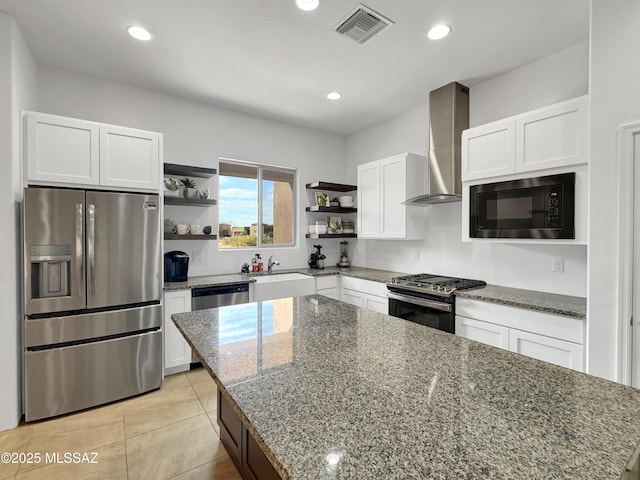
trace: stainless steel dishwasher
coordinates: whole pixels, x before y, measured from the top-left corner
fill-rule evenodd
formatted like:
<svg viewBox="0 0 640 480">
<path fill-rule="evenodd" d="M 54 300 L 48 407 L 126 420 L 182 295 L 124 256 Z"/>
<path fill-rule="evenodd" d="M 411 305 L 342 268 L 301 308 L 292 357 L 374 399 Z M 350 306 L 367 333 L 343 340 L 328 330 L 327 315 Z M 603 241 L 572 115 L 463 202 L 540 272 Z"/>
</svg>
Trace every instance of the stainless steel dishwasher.
<svg viewBox="0 0 640 480">
<path fill-rule="evenodd" d="M 192 311 L 224 306 L 245 303 L 249 303 L 249 283 L 238 284 L 219 286 L 213 286 L 197 288 L 192 288 L 192 303 L 191 307 Z"/>
<path fill-rule="evenodd" d="M 192 288 L 192 299 L 191 310 L 193 311 L 224 306 L 245 303 L 249 302 L 249 283 L 238 284 L 219 286 L 213 286 L 197 288 Z M 200 362 L 195 354 L 192 354 L 192 363 Z"/>
</svg>

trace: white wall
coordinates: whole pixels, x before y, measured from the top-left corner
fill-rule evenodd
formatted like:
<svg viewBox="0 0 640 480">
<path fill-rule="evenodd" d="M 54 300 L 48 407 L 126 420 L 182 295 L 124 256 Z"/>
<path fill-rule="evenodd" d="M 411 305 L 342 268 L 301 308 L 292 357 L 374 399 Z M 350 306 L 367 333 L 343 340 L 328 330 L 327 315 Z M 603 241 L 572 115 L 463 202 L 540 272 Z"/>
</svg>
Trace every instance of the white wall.
<svg viewBox="0 0 640 480">
<path fill-rule="evenodd" d="M 359 240 L 353 244 L 359 253 L 352 258 L 355 265 L 387 269 L 410 273 L 427 272 L 483 279 L 493 284 L 586 297 L 587 273 L 587 246 L 525 245 L 465 243 L 461 242 L 461 203 L 427 206 L 427 239 L 423 241 L 385 241 Z M 470 116 L 477 122 L 488 122 L 587 93 L 588 73 L 588 49 L 583 43 L 470 88 Z M 396 118 L 347 137 L 347 173 L 355 182 L 355 171 L 358 164 L 406 151 L 426 155 L 428 151 L 428 103 Z M 551 273 L 551 258 L 565 258 L 565 273 Z"/>
<path fill-rule="evenodd" d="M 587 367 L 589 373 L 614 380 L 618 379 L 619 372 L 617 366 L 618 355 L 619 315 L 616 304 L 619 290 L 617 283 L 618 242 L 617 227 L 617 182 L 616 131 L 619 125 L 640 120 L 640 63 L 635 53 L 640 42 L 640 3 L 636 0 L 616 0 L 614 9 L 607 0 L 592 0 L 591 65 L 590 87 L 591 105 L 590 183 L 591 199 L 590 209 L 588 311 L 588 352 Z M 635 241 L 636 249 L 640 243 Z"/>
<path fill-rule="evenodd" d="M 0 169 L 3 174 L 3 187 L 0 191 L 0 222 L 4 227 L 0 232 L 0 248 L 3 254 L 0 258 L 0 302 L 2 309 L 0 320 L 0 383 L 2 390 L 0 397 L 0 431 L 17 426 L 22 412 L 21 399 L 21 288 L 20 261 L 21 255 L 20 240 L 19 211 L 21 194 L 20 187 L 20 109 L 31 108 L 35 105 L 35 89 L 36 66 L 14 18 L 0 11 Z"/>
<path fill-rule="evenodd" d="M 318 180 L 344 182 L 345 138 L 292 125 L 189 101 L 143 89 L 135 88 L 108 81 L 40 66 L 38 70 L 38 111 L 162 132 L 164 136 L 164 162 L 217 168 L 218 157 L 224 157 L 297 168 L 299 173 L 299 245 L 295 248 L 261 249 L 263 259 L 274 253 L 282 269 L 306 266 L 313 242 L 304 238 L 308 223 L 320 218 L 303 212 L 312 195 L 303 188 L 306 183 Z M 217 242 L 195 241 L 167 241 L 164 250 L 183 250 L 190 254 L 197 249 L 201 250 L 202 263 L 191 262 L 189 273 L 193 275 L 239 272 L 242 263 L 247 262 L 257 250 L 217 252 Z M 217 207 L 206 209 L 182 207 L 167 207 L 167 216 L 180 223 L 198 223 L 217 226 Z M 324 243 L 328 264 L 337 262 L 339 255 L 339 241 L 329 240 Z"/>
</svg>

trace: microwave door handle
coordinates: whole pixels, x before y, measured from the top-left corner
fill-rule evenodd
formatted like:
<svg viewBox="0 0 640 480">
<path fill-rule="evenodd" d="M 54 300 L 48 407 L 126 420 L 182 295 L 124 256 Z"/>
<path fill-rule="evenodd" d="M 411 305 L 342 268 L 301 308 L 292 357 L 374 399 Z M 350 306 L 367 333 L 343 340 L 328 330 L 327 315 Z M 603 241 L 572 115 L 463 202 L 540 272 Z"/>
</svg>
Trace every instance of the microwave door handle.
<svg viewBox="0 0 640 480">
<path fill-rule="evenodd" d="M 87 244 L 88 266 L 88 294 L 91 296 L 95 295 L 95 206 L 90 203 L 87 207 L 88 220 L 87 218 Z"/>
<path fill-rule="evenodd" d="M 451 304 L 443 303 L 415 297 L 402 295 L 396 293 L 388 292 L 386 296 L 390 299 L 396 300 L 416 305 L 434 309 L 440 311 L 451 312 Z"/>
<path fill-rule="evenodd" d="M 84 204 L 78 203 L 75 207 L 76 220 L 75 224 L 76 228 L 75 236 L 76 250 L 76 277 L 73 282 L 78 284 L 78 295 L 82 297 L 85 295 L 84 289 L 85 287 L 85 276 L 84 253 Z"/>
</svg>

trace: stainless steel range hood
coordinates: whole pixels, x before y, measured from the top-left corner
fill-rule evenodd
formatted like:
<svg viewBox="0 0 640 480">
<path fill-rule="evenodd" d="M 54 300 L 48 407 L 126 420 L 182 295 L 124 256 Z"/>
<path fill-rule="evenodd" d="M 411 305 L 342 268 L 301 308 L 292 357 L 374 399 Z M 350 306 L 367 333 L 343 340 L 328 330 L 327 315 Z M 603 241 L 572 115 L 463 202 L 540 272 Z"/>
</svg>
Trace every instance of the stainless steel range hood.
<svg viewBox="0 0 640 480">
<path fill-rule="evenodd" d="M 404 204 L 414 206 L 425 206 L 433 204 L 460 201 L 462 193 L 461 172 L 461 136 L 463 130 L 469 128 L 469 88 L 456 82 L 453 82 L 430 92 L 429 97 L 429 106 L 430 144 L 428 169 L 429 173 L 429 194 L 418 196 L 405 200 Z"/>
</svg>

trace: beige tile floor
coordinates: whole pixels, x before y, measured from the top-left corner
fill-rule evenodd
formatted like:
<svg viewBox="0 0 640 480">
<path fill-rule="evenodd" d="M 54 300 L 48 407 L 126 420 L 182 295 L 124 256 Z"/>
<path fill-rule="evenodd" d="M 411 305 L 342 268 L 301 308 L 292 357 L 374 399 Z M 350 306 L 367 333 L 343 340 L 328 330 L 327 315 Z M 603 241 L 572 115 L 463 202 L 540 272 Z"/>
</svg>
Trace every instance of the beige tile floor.
<svg viewBox="0 0 640 480">
<path fill-rule="evenodd" d="M 201 368 L 192 371 L 166 377 L 162 389 L 129 399 L 78 413 L 43 421 L 24 424 L 15 429 L 0 432 L 0 452 L 23 453 L 35 463 L 0 463 L 0 480 L 65 479 L 124 479 L 237 480 L 241 478 L 219 439 L 219 428 L 216 422 L 216 386 L 206 371 Z M 76 454 L 70 460 L 80 459 L 83 463 L 65 463 L 65 453 Z M 59 461 L 52 461 L 52 454 L 58 454 Z M 92 458 L 96 452 L 95 463 L 85 463 Z M 35 454 L 41 455 L 39 463 Z"/>
</svg>

